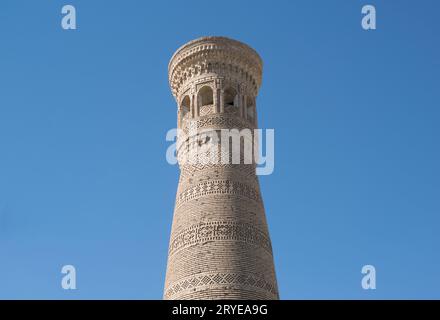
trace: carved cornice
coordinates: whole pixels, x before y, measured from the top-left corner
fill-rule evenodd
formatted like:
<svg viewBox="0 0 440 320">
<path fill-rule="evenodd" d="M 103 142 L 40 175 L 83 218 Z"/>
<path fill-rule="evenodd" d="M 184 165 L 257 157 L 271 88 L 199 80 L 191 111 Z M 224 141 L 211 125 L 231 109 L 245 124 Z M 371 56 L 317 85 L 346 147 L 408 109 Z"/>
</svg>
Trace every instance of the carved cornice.
<svg viewBox="0 0 440 320">
<path fill-rule="evenodd" d="M 245 44 L 235 40 L 224 37 L 204 37 L 188 42 L 177 50 L 171 59 L 168 68 L 169 82 L 173 95 L 178 98 L 180 90 L 191 82 L 205 77 L 217 77 L 227 79 L 237 79 L 237 82 L 245 85 L 256 94 L 261 84 L 263 64 L 261 58 L 255 50 Z"/>
</svg>

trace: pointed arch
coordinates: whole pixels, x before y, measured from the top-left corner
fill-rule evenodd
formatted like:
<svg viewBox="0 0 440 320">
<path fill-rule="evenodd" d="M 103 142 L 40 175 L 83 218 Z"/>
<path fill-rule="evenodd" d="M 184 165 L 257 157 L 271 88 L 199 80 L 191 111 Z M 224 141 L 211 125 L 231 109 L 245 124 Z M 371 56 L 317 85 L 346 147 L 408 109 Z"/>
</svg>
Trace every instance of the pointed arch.
<svg viewBox="0 0 440 320">
<path fill-rule="evenodd" d="M 255 123 L 255 117 L 256 119 L 255 110 L 256 112 L 255 103 L 255 98 L 247 96 L 246 99 L 246 111 L 245 109 L 246 114 L 245 116 L 251 123 Z"/>
<path fill-rule="evenodd" d="M 179 120 L 182 121 L 183 118 L 190 112 L 190 108 L 191 102 L 190 97 L 187 95 L 185 95 L 180 104 L 179 110 L 180 118 Z"/>
<path fill-rule="evenodd" d="M 199 107 L 207 105 L 212 105 L 213 103 L 213 91 L 211 87 L 209 86 L 204 86 L 199 90 L 197 98 L 198 104 Z"/>
<path fill-rule="evenodd" d="M 230 87 L 227 87 L 224 92 L 224 105 L 226 106 L 230 106 L 239 107 L 238 96 L 237 92 L 234 88 Z"/>
</svg>

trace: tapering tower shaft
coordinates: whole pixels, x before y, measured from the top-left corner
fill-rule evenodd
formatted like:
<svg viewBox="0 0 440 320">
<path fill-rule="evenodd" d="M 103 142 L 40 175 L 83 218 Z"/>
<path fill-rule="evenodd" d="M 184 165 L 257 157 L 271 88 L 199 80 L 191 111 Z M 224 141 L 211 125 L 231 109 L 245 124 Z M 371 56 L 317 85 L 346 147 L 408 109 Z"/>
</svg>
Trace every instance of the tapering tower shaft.
<svg viewBox="0 0 440 320">
<path fill-rule="evenodd" d="M 243 43 L 223 37 L 205 37 L 190 42 L 178 49 L 169 63 L 169 80 L 173 94 L 178 104 L 178 127 L 181 131 L 177 145 L 180 174 L 170 241 L 164 295 L 164 299 L 278 299 L 278 293 L 271 245 L 254 159 L 246 159 L 246 150 L 252 149 L 256 142 L 253 130 L 257 127 L 256 98 L 261 83 L 262 61 L 255 51 Z M 238 150 L 234 148 L 234 137 L 225 134 L 238 131 Z"/>
</svg>

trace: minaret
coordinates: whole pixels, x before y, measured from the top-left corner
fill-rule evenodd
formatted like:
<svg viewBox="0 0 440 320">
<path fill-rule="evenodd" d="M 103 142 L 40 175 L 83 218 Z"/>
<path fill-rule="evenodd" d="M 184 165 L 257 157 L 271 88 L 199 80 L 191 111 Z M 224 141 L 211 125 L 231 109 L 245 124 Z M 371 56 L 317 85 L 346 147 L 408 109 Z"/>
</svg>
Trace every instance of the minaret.
<svg viewBox="0 0 440 320">
<path fill-rule="evenodd" d="M 254 143 L 254 130 L 257 126 L 256 99 L 262 76 L 262 60 L 254 50 L 241 42 L 223 37 L 204 37 L 189 42 L 177 50 L 169 64 L 169 82 L 178 106 L 178 128 L 182 131 L 177 140 L 177 157 L 179 162 L 180 174 L 170 241 L 164 295 L 164 299 L 279 299 L 274 267 L 272 248 L 257 176 L 255 160 L 245 161 L 244 151 L 246 142 Z M 221 138 L 222 129 L 236 129 L 240 132 L 251 132 L 251 136 L 241 136 L 239 163 L 233 161 L 233 138 Z M 208 150 L 215 150 L 206 161 Z M 231 143 L 224 148 L 226 140 Z M 220 139 L 213 139 L 215 133 Z M 217 155 L 217 159 L 212 158 L 212 154 Z"/>
</svg>

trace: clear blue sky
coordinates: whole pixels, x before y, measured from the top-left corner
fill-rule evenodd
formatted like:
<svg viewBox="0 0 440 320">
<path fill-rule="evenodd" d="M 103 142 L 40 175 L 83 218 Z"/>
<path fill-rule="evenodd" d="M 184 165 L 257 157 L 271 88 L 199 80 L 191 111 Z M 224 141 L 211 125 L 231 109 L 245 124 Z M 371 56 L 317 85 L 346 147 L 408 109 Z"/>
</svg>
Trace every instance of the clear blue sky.
<svg viewBox="0 0 440 320">
<path fill-rule="evenodd" d="M 260 179 L 272 239 L 281 299 L 315 298 L 440 298 L 440 149 L 440 44 L 439 1 L 326 1 L 168 1 L 100 0 L 43 1 L 1 0 L 0 5 L 0 298 L 79 299 L 161 299 L 178 170 L 167 163 L 165 133 L 176 125 L 176 106 L 167 82 L 167 64 L 175 49 L 187 41 L 205 35 L 224 35 L 246 42 L 257 50 L 264 60 L 264 78 L 258 101 L 259 124 L 264 128 L 275 128 L 275 173 Z M 366 32 L 360 27 L 362 5 L 370 3 L 377 6 L 377 30 Z M 79 30 L 63 31 L 60 26 L 62 5 L 76 5 Z M 61 290 L 61 266 L 72 263 L 77 269 L 77 291 Z M 377 269 L 377 291 L 361 289 L 361 267 L 372 263 Z"/>
</svg>

